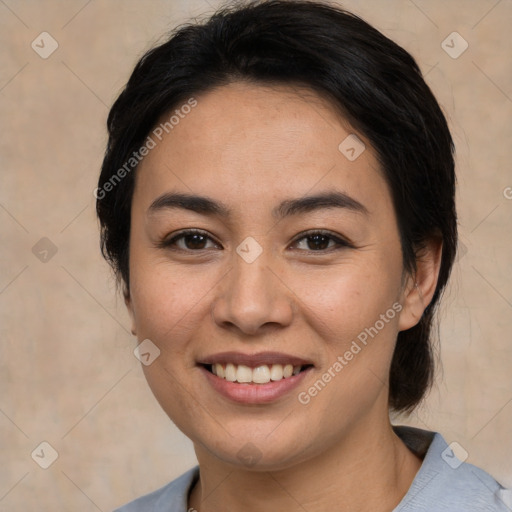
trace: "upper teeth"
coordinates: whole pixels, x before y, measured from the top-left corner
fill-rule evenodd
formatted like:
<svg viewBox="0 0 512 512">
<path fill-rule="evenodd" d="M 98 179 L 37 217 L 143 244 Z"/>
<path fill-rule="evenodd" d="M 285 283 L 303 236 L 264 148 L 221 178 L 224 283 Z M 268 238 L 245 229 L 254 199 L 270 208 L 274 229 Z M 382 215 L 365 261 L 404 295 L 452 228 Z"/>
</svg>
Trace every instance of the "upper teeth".
<svg viewBox="0 0 512 512">
<path fill-rule="evenodd" d="M 294 366 L 290 364 L 283 365 L 279 364 L 263 365 L 253 368 L 243 365 L 236 365 L 231 363 L 223 364 L 216 363 L 212 365 L 212 373 L 219 377 L 232 382 L 265 384 L 271 381 L 277 381 L 298 374 L 303 366 Z"/>
</svg>

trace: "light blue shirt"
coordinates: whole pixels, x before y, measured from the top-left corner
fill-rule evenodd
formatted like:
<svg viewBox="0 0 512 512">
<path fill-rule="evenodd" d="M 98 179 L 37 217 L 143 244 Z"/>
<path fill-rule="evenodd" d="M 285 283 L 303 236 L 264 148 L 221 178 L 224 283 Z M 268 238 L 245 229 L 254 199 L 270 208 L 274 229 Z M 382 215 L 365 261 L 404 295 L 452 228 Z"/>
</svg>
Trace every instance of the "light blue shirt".
<svg viewBox="0 0 512 512">
<path fill-rule="evenodd" d="M 422 458 L 423 462 L 407 493 L 393 512 L 512 512 L 512 490 L 503 488 L 496 480 L 483 470 L 471 464 L 460 461 L 447 444 L 441 434 L 405 426 L 394 426 L 395 432 L 412 451 Z M 165 486 L 126 505 L 113 512 L 188 512 L 188 493 L 199 478 L 199 467 L 196 466 Z"/>
</svg>

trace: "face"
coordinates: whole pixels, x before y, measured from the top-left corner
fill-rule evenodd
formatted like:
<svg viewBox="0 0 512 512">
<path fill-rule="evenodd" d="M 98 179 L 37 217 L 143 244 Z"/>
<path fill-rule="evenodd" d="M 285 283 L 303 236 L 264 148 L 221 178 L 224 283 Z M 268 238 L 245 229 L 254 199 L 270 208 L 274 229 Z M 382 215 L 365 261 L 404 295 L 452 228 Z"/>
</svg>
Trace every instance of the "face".
<svg viewBox="0 0 512 512">
<path fill-rule="evenodd" d="M 148 339 L 160 350 L 160 355 L 143 369 L 151 389 L 166 413 L 199 449 L 228 464 L 241 465 L 251 456 L 260 460 L 258 468 L 284 468 L 325 452 L 360 426 L 387 415 L 387 377 L 397 332 L 412 322 L 407 306 L 399 234 L 390 195 L 370 143 L 359 135 L 366 148 L 356 159 L 350 148 L 343 153 L 338 147 L 353 131 L 325 100 L 305 90 L 234 83 L 196 97 L 197 105 L 157 142 L 138 168 L 131 213 L 129 310 L 139 342 Z M 190 200 L 191 195 L 209 200 Z"/>
</svg>

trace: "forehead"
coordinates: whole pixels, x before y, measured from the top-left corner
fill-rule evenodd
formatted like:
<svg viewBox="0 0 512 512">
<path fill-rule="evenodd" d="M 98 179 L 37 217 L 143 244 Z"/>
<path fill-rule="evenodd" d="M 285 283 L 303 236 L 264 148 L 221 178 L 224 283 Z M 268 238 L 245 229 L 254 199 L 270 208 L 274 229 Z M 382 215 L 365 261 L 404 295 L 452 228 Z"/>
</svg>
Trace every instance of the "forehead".
<svg viewBox="0 0 512 512">
<path fill-rule="evenodd" d="M 331 102 L 307 89 L 278 85 L 268 86 L 243 83 L 233 83 L 194 97 L 198 104 L 192 109 L 186 109 L 173 119 L 174 125 L 167 124 L 167 130 L 161 130 L 161 140 L 150 134 L 157 143 L 138 167 L 137 174 L 136 196 L 143 197 L 146 204 L 167 189 L 180 189 L 189 193 L 212 195 L 217 191 L 227 203 L 243 200 L 246 204 L 265 201 L 278 196 L 301 196 L 318 188 L 324 190 L 330 187 L 346 190 L 363 198 L 368 197 L 371 190 L 380 189 L 380 194 L 387 192 L 371 145 L 364 140 L 365 150 L 354 160 L 349 160 L 339 147 L 355 133 Z M 159 122 L 162 127 L 179 108 L 179 104 L 171 113 L 166 113 Z"/>
</svg>

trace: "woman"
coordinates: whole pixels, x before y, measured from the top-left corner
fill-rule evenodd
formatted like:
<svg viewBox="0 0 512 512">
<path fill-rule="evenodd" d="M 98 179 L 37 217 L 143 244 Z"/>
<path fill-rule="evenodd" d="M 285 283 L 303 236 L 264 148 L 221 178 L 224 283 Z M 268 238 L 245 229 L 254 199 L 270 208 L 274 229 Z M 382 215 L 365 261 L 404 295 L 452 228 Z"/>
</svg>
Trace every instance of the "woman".
<svg viewBox="0 0 512 512">
<path fill-rule="evenodd" d="M 434 313 L 454 260 L 457 240 L 453 146 L 445 118 L 411 55 L 356 16 L 324 4 L 300 1 L 265 1 L 225 8 L 203 23 L 181 27 L 164 43 L 143 56 L 108 116 L 109 141 L 96 194 L 104 254 L 119 275 L 147 381 L 166 414 L 193 442 L 199 465 L 166 486 L 117 510 L 122 511 L 224 511 L 297 510 L 506 511 L 507 491 L 484 471 L 457 459 L 440 434 L 390 424 L 389 411 L 411 411 L 421 402 L 433 379 L 431 329 Z"/>
</svg>

